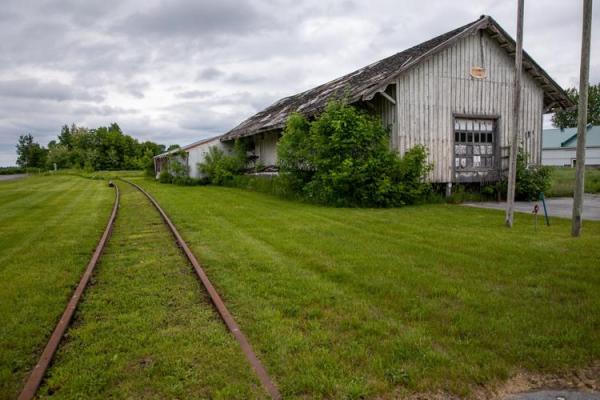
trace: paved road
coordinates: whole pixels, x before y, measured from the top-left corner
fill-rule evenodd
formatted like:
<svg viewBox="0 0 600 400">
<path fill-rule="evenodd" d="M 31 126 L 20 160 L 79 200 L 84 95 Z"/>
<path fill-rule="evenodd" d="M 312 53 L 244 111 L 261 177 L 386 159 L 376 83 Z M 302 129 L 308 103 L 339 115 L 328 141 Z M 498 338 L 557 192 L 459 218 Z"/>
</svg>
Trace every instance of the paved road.
<svg viewBox="0 0 600 400">
<path fill-rule="evenodd" d="M 572 211 L 573 198 L 550 198 L 546 200 L 548 212 L 550 216 L 571 219 Z M 584 220 L 596 220 L 600 221 L 600 195 L 586 194 L 584 198 L 584 205 L 583 216 Z M 506 202 L 468 202 L 463 205 L 473 207 L 493 209 L 500 209 L 504 210 L 506 207 Z M 519 212 L 530 213 L 532 212 L 535 202 L 516 202 L 515 206 L 515 210 Z M 540 216 L 543 216 L 543 210 L 540 203 Z"/>
<path fill-rule="evenodd" d="M 600 400 L 600 393 L 596 392 L 586 392 L 566 390 L 558 391 L 549 391 L 543 391 L 533 392 L 511 395 L 505 398 L 505 400 Z"/>
<path fill-rule="evenodd" d="M 18 179 L 25 177 L 28 174 L 11 174 L 9 175 L 0 175 L 0 181 L 4 181 Z"/>
</svg>

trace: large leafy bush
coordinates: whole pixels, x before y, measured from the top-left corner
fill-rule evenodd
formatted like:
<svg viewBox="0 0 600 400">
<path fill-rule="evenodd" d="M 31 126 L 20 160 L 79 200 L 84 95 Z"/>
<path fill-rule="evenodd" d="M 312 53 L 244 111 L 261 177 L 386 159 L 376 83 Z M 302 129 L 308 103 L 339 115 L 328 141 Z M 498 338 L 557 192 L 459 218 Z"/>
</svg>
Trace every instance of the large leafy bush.
<svg viewBox="0 0 600 400">
<path fill-rule="evenodd" d="M 540 166 L 528 165 L 527 160 L 527 155 L 521 148 L 517 155 L 516 185 L 515 188 L 515 199 L 520 200 L 533 201 L 539 199 L 540 193 L 549 191 L 551 185 L 552 169 L 547 166 Z M 503 180 L 498 183 L 498 191 L 503 195 L 507 193 L 507 181 Z"/>
<path fill-rule="evenodd" d="M 215 146 L 210 147 L 208 153 L 203 162 L 197 164 L 202 173 L 212 184 L 223 185 L 231 181 L 234 177 L 243 173 L 247 163 L 246 151 L 241 141 L 236 140 L 233 151 L 231 155 L 226 154 L 225 151 Z"/>
<path fill-rule="evenodd" d="M 169 155 L 166 168 L 161 171 L 158 178 L 159 182 L 164 183 L 171 183 L 179 185 L 193 185 L 201 183 L 189 176 L 189 168 L 187 164 L 187 152 L 180 150 Z"/>
<path fill-rule="evenodd" d="M 517 199 L 526 200 L 538 200 L 540 192 L 545 192 L 550 188 L 551 182 L 551 175 L 552 171 L 550 167 L 544 166 L 528 166 L 526 154 L 522 151 L 519 151 L 517 158 L 517 168 L 516 185 L 515 190 Z"/>
<path fill-rule="evenodd" d="M 408 151 L 402 159 L 396 152 L 389 149 L 389 133 L 382 125 L 380 120 L 341 101 L 331 101 L 319 118 L 311 122 L 299 114 L 293 114 L 289 119 L 278 147 L 278 160 L 281 176 L 293 190 L 299 193 L 308 200 L 338 206 L 367 206 L 382 207 L 397 206 L 414 203 L 424 198 L 431 190 L 426 178 L 431 167 L 427 162 L 427 153 L 424 147 L 418 146 Z"/>
</svg>

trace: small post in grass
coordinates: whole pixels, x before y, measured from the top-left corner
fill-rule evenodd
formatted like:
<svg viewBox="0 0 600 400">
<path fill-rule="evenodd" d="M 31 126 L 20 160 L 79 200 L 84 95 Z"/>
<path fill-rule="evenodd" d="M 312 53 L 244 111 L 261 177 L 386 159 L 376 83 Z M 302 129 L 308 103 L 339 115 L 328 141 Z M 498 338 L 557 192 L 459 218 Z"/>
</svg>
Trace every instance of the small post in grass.
<svg viewBox="0 0 600 400">
<path fill-rule="evenodd" d="M 542 192 L 540 192 L 539 197 L 539 199 L 542 203 L 544 211 L 545 222 L 547 226 L 550 226 L 548 212 L 547 214 L 547 210 L 544 193 Z"/>
</svg>

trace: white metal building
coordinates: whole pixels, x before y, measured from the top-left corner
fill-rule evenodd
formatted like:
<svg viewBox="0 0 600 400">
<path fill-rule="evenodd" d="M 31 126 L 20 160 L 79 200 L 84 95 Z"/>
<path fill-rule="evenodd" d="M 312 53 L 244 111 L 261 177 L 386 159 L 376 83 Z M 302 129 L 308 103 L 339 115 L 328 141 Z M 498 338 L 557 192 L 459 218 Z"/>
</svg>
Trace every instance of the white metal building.
<svg viewBox="0 0 600 400">
<path fill-rule="evenodd" d="M 180 151 L 186 154 L 178 160 L 182 162 L 188 167 L 189 175 L 194 178 L 201 178 L 202 175 L 197 165 L 203 161 L 208 153 L 210 147 L 216 146 L 222 149 L 226 152 L 229 152 L 231 146 L 227 143 L 221 142 L 220 136 L 212 137 L 213 138 L 204 139 L 186 146 L 163 153 L 154 157 L 154 162 L 156 178 L 158 178 L 161 172 L 168 167 L 170 159 Z"/>
<path fill-rule="evenodd" d="M 542 164 L 552 166 L 563 166 L 574 167 L 576 159 L 577 128 L 572 128 L 558 129 L 547 129 L 543 131 L 543 139 Z M 592 126 L 591 124 L 587 126 L 586 139 L 586 150 L 585 165 L 592 166 L 600 166 L 600 126 Z"/>
</svg>

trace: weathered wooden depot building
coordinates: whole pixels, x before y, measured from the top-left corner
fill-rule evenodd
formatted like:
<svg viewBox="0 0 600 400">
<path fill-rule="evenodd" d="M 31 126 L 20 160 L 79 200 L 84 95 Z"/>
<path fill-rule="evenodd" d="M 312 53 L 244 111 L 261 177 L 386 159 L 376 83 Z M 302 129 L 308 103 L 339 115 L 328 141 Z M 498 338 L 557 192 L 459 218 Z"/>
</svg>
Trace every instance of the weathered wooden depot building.
<svg viewBox="0 0 600 400">
<path fill-rule="evenodd" d="M 354 105 L 380 116 L 391 133 L 390 146 L 402 153 L 419 143 L 428 148 L 434 168 L 431 174 L 432 181 L 439 183 L 495 181 L 508 167 L 509 130 L 512 111 L 512 91 L 514 75 L 514 56 L 515 42 L 491 16 L 482 16 L 478 20 L 307 91 L 281 99 L 262 111 L 244 121 L 218 139 L 225 147 L 236 139 L 247 141 L 249 148 L 262 164 L 267 166 L 276 164 L 276 146 L 289 115 L 296 111 L 311 117 L 322 111 L 330 99 L 345 97 Z M 574 106 L 562 89 L 525 51 L 523 57 L 522 108 L 520 127 L 520 144 L 527 153 L 529 164 L 541 163 L 543 114 L 558 108 L 565 108 Z"/>
</svg>

